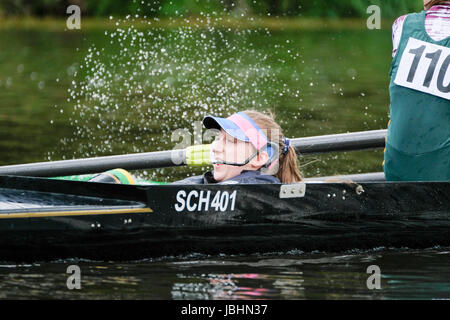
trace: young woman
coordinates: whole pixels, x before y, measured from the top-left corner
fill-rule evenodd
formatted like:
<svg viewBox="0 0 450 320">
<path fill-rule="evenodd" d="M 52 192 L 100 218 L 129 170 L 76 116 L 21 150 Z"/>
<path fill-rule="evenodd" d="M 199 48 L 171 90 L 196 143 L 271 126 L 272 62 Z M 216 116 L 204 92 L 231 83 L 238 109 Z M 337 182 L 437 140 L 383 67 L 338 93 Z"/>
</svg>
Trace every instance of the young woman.
<svg viewBox="0 0 450 320">
<path fill-rule="evenodd" d="M 227 118 L 208 116 L 203 119 L 204 126 L 208 129 L 215 129 L 219 132 L 212 146 L 212 153 L 214 169 L 200 176 L 191 177 L 174 183 L 179 184 L 204 184 L 217 183 L 221 184 L 276 183 L 293 183 L 303 180 L 297 166 L 297 157 L 294 149 L 290 147 L 289 140 L 283 136 L 280 126 L 276 123 L 272 117 L 253 110 L 248 110 L 234 114 Z"/>
<path fill-rule="evenodd" d="M 390 119 L 383 165 L 387 181 L 450 181 L 450 43 L 450 1 L 424 0 L 424 11 L 403 16 L 396 20 L 393 26 L 393 60 L 390 73 L 391 77 L 390 88 Z"/>
<path fill-rule="evenodd" d="M 214 170 L 201 175 L 174 182 L 171 184 L 210 184 L 214 183 L 223 184 L 278 183 L 292 183 L 301 181 L 302 177 L 297 166 L 297 156 L 288 139 L 283 136 L 280 126 L 274 121 L 273 117 L 253 110 L 249 110 L 234 114 L 227 118 L 208 116 L 203 119 L 203 123 L 207 129 L 213 129 L 217 132 L 216 139 L 212 144 L 211 155 Z M 126 184 L 136 184 L 135 179 L 125 169 L 115 169 L 88 177 L 73 176 L 60 178 L 96 182 Z M 149 184 L 158 183 L 153 181 Z"/>
</svg>

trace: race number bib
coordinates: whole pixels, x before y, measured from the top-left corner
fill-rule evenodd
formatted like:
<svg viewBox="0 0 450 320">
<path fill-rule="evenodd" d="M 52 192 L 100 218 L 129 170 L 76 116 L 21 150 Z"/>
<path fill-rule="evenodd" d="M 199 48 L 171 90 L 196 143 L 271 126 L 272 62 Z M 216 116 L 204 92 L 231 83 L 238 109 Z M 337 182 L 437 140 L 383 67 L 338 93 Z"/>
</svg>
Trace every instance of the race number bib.
<svg viewBox="0 0 450 320">
<path fill-rule="evenodd" d="M 398 85 L 402 86 L 440 97 L 450 100 L 450 48 L 426 42 L 409 37 L 408 43 L 403 53 L 394 83 Z"/>
</svg>

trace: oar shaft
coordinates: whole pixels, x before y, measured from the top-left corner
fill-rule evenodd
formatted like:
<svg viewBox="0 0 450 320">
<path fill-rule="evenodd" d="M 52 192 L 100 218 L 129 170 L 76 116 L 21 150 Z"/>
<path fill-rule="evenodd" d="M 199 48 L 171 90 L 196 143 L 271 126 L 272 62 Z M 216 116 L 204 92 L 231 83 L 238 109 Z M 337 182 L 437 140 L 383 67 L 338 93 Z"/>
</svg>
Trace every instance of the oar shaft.
<svg viewBox="0 0 450 320">
<path fill-rule="evenodd" d="M 135 170 L 179 166 L 186 164 L 186 151 L 179 149 L 177 150 L 152 152 L 144 153 L 121 155 L 99 157 L 83 159 L 54 161 L 28 164 L 10 165 L 0 167 L 0 174 L 5 175 L 18 175 L 48 177 L 72 175 L 102 172 L 115 168 L 121 168 L 129 170 Z M 298 154 L 306 154 L 345 151 L 359 150 L 384 147 L 387 130 L 373 130 L 375 131 L 358 132 L 292 139 L 291 144 L 295 149 Z"/>
<path fill-rule="evenodd" d="M 179 150 L 153 152 L 145 153 L 121 155 L 99 157 L 82 159 L 66 160 L 15 165 L 12 165 L 0 167 L 0 174 L 5 175 L 20 175 L 29 176 L 50 177 L 103 172 L 115 168 L 121 168 L 131 170 L 177 166 L 184 165 L 185 154 L 185 150 Z"/>
<path fill-rule="evenodd" d="M 381 130 L 377 130 L 357 132 L 310 137 L 291 139 L 291 144 L 295 149 L 298 154 L 311 154 L 331 152 L 336 152 L 360 150 L 379 148 L 383 148 L 385 145 L 385 141 L 387 133 L 386 129 Z"/>
</svg>

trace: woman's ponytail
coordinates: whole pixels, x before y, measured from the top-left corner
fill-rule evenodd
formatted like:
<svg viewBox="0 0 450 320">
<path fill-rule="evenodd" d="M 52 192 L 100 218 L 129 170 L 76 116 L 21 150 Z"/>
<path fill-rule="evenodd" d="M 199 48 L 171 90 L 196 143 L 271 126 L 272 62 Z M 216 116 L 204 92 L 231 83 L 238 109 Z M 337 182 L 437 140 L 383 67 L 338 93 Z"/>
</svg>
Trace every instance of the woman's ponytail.
<svg viewBox="0 0 450 320">
<path fill-rule="evenodd" d="M 289 151 L 285 154 L 281 154 L 279 160 L 279 168 L 277 173 L 275 176 L 283 183 L 293 183 L 302 181 L 302 176 L 298 168 L 297 160 L 297 156 L 295 151 L 293 147 L 289 147 Z"/>
</svg>

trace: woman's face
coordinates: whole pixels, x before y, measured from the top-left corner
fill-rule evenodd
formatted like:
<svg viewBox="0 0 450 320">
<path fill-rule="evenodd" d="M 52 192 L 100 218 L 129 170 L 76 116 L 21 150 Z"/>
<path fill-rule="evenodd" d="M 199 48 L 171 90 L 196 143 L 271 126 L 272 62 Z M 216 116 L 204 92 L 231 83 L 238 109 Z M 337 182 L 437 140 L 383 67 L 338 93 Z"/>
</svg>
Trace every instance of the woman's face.
<svg viewBox="0 0 450 320">
<path fill-rule="evenodd" d="M 212 145 L 212 151 L 216 160 L 235 163 L 243 163 L 252 155 L 257 151 L 251 143 L 238 140 L 228 134 L 222 129 L 218 135 Z M 217 181 L 223 181 L 239 175 L 244 170 L 254 170 L 258 169 L 259 162 L 262 160 L 260 156 L 257 156 L 244 166 L 236 166 L 221 164 L 214 164 L 214 179 Z"/>
</svg>

